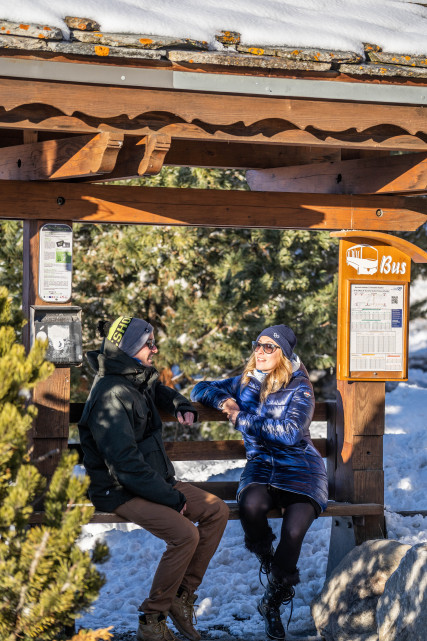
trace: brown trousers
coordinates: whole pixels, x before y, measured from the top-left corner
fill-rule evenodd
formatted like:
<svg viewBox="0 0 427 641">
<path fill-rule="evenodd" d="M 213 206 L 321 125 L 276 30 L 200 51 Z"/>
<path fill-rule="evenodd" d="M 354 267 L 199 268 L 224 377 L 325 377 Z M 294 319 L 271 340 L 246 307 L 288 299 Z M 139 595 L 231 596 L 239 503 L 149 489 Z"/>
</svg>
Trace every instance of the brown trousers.
<svg viewBox="0 0 427 641">
<path fill-rule="evenodd" d="M 172 508 L 137 497 L 117 507 L 115 511 L 118 515 L 140 526 L 166 542 L 167 546 L 156 571 L 148 598 L 143 601 L 139 610 L 145 613 L 167 612 L 180 586 L 190 593 L 194 592 L 200 584 L 210 561 L 218 546 L 227 522 L 229 510 L 226 504 L 215 496 L 195 487 L 189 483 L 178 481 L 175 487 L 186 496 L 186 510 L 183 516 Z"/>
</svg>

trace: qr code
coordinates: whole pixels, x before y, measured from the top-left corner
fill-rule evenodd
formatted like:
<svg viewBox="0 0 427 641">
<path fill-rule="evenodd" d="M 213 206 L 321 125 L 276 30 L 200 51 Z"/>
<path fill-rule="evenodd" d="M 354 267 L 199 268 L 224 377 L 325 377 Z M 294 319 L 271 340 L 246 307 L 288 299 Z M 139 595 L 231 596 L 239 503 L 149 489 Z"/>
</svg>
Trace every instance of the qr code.
<svg viewBox="0 0 427 641">
<path fill-rule="evenodd" d="M 391 296 L 391 304 L 398 304 L 398 296 Z"/>
</svg>

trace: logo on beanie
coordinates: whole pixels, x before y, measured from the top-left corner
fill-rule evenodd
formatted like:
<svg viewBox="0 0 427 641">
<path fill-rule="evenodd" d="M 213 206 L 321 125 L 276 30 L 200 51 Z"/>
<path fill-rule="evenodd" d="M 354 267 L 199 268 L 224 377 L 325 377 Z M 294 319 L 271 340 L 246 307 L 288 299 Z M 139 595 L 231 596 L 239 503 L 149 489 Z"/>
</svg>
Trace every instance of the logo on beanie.
<svg viewBox="0 0 427 641">
<path fill-rule="evenodd" d="M 132 317 L 119 317 L 112 325 L 108 334 L 107 338 L 115 345 L 119 347 L 121 341 L 125 332 L 129 325 L 132 320 Z"/>
<path fill-rule="evenodd" d="M 279 334 L 275 333 L 273 334 L 274 338 L 279 338 Z"/>
</svg>

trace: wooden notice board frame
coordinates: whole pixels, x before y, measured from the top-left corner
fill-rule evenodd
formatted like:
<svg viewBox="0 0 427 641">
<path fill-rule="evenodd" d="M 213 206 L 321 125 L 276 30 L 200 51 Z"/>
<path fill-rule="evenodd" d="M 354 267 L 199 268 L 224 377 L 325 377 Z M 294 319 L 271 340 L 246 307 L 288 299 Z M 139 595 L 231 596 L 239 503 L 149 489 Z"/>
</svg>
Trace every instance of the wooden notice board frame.
<svg viewBox="0 0 427 641">
<path fill-rule="evenodd" d="M 409 294 L 411 254 L 406 251 L 406 247 L 398 246 L 387 234 L 339 232 L 332 235 L 341 236 L 339 256 L 338 329 L 337 362 L 337 379 L 349 381 L 386 381 L 407 380 L 408 372 Z M 366 300 L 372 298 L 372 311 L 368 306 L 358 315 L 353 304 L 358 294 L 361 301 L 366 294 Z M 392 363 L 390 367 L 395 366 L 397 360 L 397 370 L 381 366 L 385 362 Z M 394 340 L 396 345 L 394 350 L 386 345 Z M 359 369 L 353 366 L 354 362 L 365 364 Z M 355 346 L 355 335 L 363 347 Z M 378 321 L 378 332 L 373 328 Z M 363 353 L 355 357 L 362 348 Z M 367 329 L 363 330 L 364 323 Z M 378 306 L 376 300 L 381 302 Z"/>
</svg>

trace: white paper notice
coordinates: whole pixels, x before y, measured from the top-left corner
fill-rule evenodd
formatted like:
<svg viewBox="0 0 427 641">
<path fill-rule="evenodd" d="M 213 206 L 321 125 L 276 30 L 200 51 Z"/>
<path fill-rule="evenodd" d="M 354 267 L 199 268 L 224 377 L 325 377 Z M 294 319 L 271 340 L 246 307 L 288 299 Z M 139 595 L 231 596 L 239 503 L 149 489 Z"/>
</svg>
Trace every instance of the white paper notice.
<svg viewBox="0 0 427 641">
<path fill-rule="evenodd" d="M 69 301 L 71 297 L 72 275 L 72 229 L 69 225 L 56 223 L 50 223 L 44 225 L 40 230 L 39 286 L 39 295 L 42 300 L 48 302 L 65 302 Z"/>
<path fill-rule="evenodd" d="M 400 285 L 383 285 L 351 284 L 350 347 L 350 371 L 399 371 L 403 369 L 403 327 L 404 287 Z"/>
</svg>

